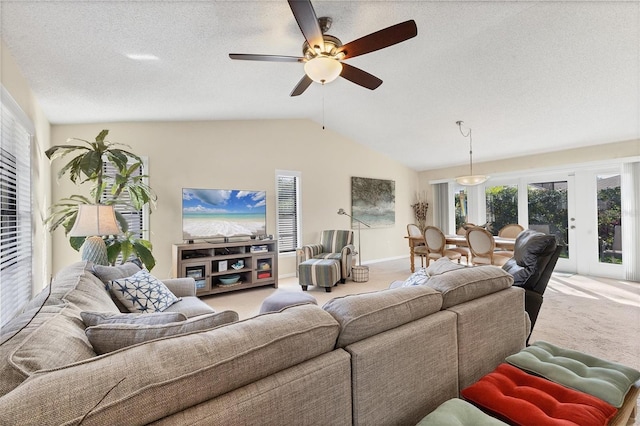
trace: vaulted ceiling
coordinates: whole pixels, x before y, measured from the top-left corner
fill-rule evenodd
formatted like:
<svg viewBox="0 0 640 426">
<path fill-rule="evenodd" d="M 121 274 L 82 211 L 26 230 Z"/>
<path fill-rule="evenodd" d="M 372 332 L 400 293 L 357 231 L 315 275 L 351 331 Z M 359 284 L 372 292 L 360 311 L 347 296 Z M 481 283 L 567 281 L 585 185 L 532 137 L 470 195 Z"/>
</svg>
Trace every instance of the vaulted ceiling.
<svg viewBox="0 0 640 426">
<path fill-rule="evenodd" d="M 620 1 L 312 1 L 317 15 L 334 19 L 329 33 L 347 42 L 408 19 L 416 20 L 418 36 L 398 45 L 351 59 L 347 62 L 380 78 L 385 82 L 373 92 L 341 78 L 325 86 L 315 83 L 298 98 L 288 95 L 303 75 L 302 63 L 232 61 L 228 53 L 250 53 L 301 56 L 304 39 L 286 1 L 62 1 L 0 1 L 1 35 L 52 124 L 121 121 L 275 119 L 308 118 L 417 170 L 464 164 L 468 161 L 468 140 L 461 136 L 455 122 L 462 119 L 473 130 L 474 162 L 640 138 L 640 2 Z M 155 60 L 132 59 L 128 55 L 155 55 Z"/>
</svg>

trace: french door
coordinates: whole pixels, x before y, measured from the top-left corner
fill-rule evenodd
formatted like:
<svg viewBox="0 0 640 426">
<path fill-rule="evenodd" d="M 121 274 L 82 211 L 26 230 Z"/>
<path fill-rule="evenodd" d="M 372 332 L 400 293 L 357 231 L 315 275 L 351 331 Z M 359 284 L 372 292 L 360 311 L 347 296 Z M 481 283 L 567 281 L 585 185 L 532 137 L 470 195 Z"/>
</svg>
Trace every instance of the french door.
<svg viewBox="0 0 640 426">
<path fill-rule="evenodd" d="M 555 235 L 557 240 L 563 247 L 555 270 L 567 272 L 577 272 L 577 236 L 581 224 L 576 213 L 575 204 L 575 177 L 572 173 L 523 178 L 519 187 L 519 213 L 523 219 L 525 228 L 534 229 L 549 235 Z"/>
<path fill-rule="evenodd" d="M 554 235 L 563 247 L 555 271 L 619 278 L 623 278 L 622 249 L 623 227 L 621 215 L 621 176 L 619 167 L 586 170 L 579 170 L 573 173 L 547 174 L 536 176 L 494 180 L 485 185 L 485 204 L 473 218 L 482 223 L 486 221 L 495 236 L 500 228 L 509 223 L 518 223 L 524 227 Z"/>
</svg>

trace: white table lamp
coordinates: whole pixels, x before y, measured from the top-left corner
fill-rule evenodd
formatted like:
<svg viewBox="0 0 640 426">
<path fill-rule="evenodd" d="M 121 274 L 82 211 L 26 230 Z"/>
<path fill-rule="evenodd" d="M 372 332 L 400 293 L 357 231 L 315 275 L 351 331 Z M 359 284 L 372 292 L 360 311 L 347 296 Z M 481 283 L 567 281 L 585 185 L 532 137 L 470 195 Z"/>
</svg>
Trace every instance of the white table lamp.
<svg viewBox="0 0 640 426">
<path fill-rule="evenodd" d="M 74 225 L 68 235 L 74 237 L 88 237 L 83 244 L 82 259 L 101 265 L 108 265 L 107 248 L 102 236 L 111 235 L 119 235 L 121 231 L 116 219 L 114 207 L 109 205 L 79 205 L 78 213 Z"/>
</svg>

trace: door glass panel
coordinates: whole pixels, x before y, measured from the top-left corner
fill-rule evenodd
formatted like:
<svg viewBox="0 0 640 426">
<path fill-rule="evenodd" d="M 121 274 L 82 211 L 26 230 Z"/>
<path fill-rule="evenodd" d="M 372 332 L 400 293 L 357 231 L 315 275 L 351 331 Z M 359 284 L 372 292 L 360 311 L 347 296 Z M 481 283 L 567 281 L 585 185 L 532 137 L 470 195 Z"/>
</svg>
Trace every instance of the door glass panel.
<svg viewBox="0 0 640 426">
<path fill-rule="evenodd" d="M 553 181 L 549 182 L 530 183 L 527 188 L 528 200 L 528 218 L 529 228 L 548 234 L 555 235 L 558 243 L 564 246 L 564 250 L 560 253 L 560 257 L 569 258 L 568 231 L 568 186 L 567 181 Z"/>
<path fill-rule="evenodd" d="M 454 198 L 455 204 L 455 229 L 458 230 L 468 221 L 467 196 L 467 192 L 465 188 L 458 188 L 455 192 Z"/>
<path fill-rule="evenodd" d="M 518 223 L 518 189 L 517 185 L 503 185 L 490 187 L 485 189 L 486 203 L 486 215 L 487 227 L 494 236 L 497 236 L 500 229 L 506 225 Z"/>
<path fill-rule="evenodd" d="M 622 264 L 622 259 L 621 235 L 622 230 L 621 213 L 621 202 L 620 183 L 621 179 L 619 174 L 609 174 L 605 175 L 597 175 L 597 198 L 598 220 L 599 258 L 601 263 L 607 263 Z"/>
</svg>

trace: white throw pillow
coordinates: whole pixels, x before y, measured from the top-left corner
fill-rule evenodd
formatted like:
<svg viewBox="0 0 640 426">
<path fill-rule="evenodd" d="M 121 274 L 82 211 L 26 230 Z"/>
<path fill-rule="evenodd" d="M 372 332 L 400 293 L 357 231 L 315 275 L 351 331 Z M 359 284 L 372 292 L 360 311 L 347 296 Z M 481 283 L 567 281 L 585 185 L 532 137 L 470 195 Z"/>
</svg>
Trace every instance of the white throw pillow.
<svg viewBox="0 0 640 426">
<path fill-rule="evenodd" d="M 110 281 L 108 285 L 111 293 L 131 312 L 148 313 L 157 312 L 161 312 L 174 303 L 180 300 L 158 279 L 145 270 L 142 270 L 129 277 Z"/>
</svg>

